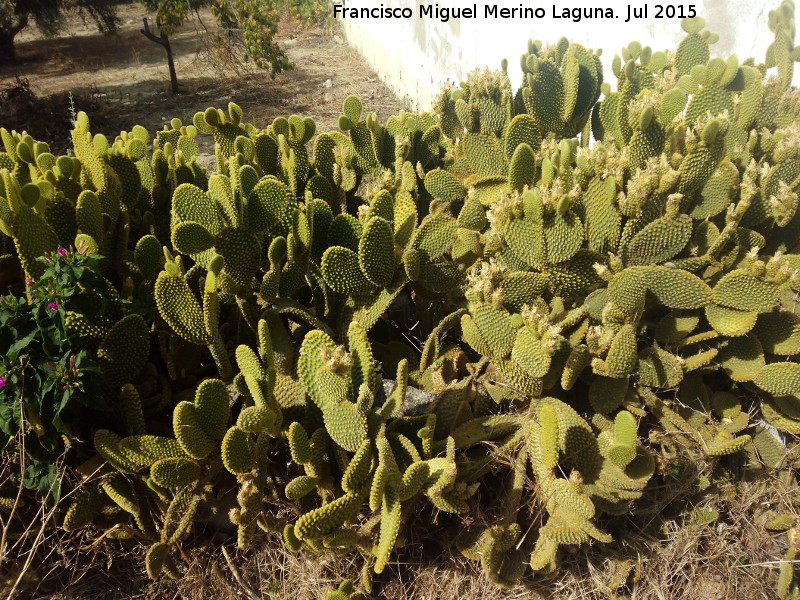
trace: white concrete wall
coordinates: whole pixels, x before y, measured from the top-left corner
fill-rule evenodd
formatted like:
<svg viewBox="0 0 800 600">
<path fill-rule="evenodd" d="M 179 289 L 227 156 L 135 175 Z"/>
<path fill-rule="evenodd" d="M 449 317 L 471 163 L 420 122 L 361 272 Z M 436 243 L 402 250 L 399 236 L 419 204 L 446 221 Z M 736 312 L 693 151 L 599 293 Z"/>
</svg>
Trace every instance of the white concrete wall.
<svg viewBox="0 0 800 600">
<path fill-rule="evenodd" d="M 656 51 L 675 48 L 684 35 L 679 19 L 655 18 L 655 6 L 663 0 L 647 0 L 649 18 L 625 22 L 628 11 L 628 0 L 525 0 L 496 2 L 501 7 L 543 7 L 547 17 L 533 20 L 485 19 L 483 4 L 477 3 L 478 15 L 475 19 L 450 20 L 446 23 L 429 18 L 419 19 L 419 5 L 433 3 L 418 0 L 346 0 L 345 7 L 410 7 L 415 15 L 410 19 L 341 19 L 347 41 L 360 52 L 383 80 L 414 110 L 427 110 L 442 84 L 448 81 L 458 84 L 475 67 L 499 68 L 501 59 L 508 58 L 511 83 L 517 87 L 521 79 L 519 57 L 525 50 L 529 37 L 553 44 L 562 36 L 591 48 L 603 50 L 604 80 L 616 82 L 611 70 L 611 61 L 624 45 L 636 40 Z M 688 0 L 683 6 L 695 5 L 698 14 L 706 19 L 706 28 L 719 34 L 720 41 L 711 47 L 713 56 L 737 55 L 740 61 L 752 56 L 760 63 L 773 37 L 767 26 L 768 11 L 780 5 L 780 0 Z M 553 5 L 559 8 L 590 7 L 611 7 L 619 17 L 611 20 L 585 19 L 580 22 L 552 18 Z M 441 0 L 437 3 L 443 7 L 472 6 L 472 1 Z M 643 7 L 643 0 L 632 0 L 632 6 Z M 800 67 L 795 72 L 795 86 L 800 78 Z"/>
</svg>

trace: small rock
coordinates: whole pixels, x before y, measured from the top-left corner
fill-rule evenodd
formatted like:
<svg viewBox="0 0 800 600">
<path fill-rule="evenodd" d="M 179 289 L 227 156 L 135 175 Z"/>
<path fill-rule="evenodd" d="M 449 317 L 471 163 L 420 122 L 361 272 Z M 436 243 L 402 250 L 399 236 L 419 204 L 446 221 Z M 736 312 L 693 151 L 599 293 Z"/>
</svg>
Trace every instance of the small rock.
<svg viewBox="0 0 800 600">
<path fill-rule="evenodd" d="M 330 78 L 321 84 L 321 87 L 326 88 L 331 88 L 333 84 L 331 79 Z"/>
<path fill-rule="evenodd" d="M 423 414 L 436 399 L 436 394 L 408 386 L 402 407 L 399 412 L 402 415 L 406 415 Z M 382 382 L 382 387 L 376 400 L 381 405 L 392 392 L 396 386 L 396 380 L 384 379 Z"/>
</svg>

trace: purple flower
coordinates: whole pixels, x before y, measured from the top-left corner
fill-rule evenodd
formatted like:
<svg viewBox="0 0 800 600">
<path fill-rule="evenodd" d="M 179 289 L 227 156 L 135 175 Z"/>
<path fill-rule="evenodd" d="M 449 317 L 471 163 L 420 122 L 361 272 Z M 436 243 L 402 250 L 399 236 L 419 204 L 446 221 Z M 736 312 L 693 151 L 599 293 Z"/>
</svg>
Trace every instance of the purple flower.
<svg viewBox="0 0 800 600">
<path fill-rule="evenodd" d="M 31 286 L 35 283 L 34 282 L 33 280 L 29 278 L 30 279 L 26 279 L 26 285 Z"/>
<path fill-rule="evenodd" d="M 0 388 L 2 388 L 6 386 L 6 380 L 2 377 L 0 375 Z"/>
<path fill-rule="evenodd" d="M 65 257 L 67 253 L 66 249 L 65 249 L 62 247 L 58 247 L 57 250 L 60 256 Z"/>
<path fill-rule="evenodd" d="M 57 310 L 58 308 L 58 304 L 55 302 L 50 302 L 49 304 L 48 302 L 48 307 L 52 310 Z"/>
</svg>

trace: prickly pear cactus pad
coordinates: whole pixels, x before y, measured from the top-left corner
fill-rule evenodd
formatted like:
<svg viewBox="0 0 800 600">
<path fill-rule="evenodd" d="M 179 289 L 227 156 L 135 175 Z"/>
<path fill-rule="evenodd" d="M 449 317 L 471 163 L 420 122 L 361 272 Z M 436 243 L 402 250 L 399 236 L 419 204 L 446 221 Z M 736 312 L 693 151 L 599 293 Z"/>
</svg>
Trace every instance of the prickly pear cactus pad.
<svg viewBox="0 0 800 600">
<path fill-rule="evenodd" d="M 347 572 L 329 598 L 376 597 L 421 531 L 476 562 L 494 585 L 512 587 L 581 560 L 585 548 L 627 567 L 614 575 L 608 597 L 638 577 L 632 568 L 646 555 L 629 530 L 658 539 L 676 522 L 696 528 L 728 517 L 710 504 L 731 500 L 737 485 L 784 486 L 794 506 L 758 509 L 750 516 L 768 532 L 789 532 L 769 576 L 781 599 L 800 597 L 796 568 L 800 415 L 800 92 L 789 85 L 800 48 L 794 46 L 794 6 L 787 0 L 767 17 L 774 39 L 765 57 L 717 57 L 717 37 L 700 17 L 680 21 L 682 41 L 672 50 L 627 44 L 604 73 L 598 52 L 563 38 L 553 46 L 530 40 L 521 58 L 522 84 L 514 90 L 505 61 L 500 71 L 478 70 L 440 92 L 430 112 L 402 112 L 382 122 L 354 95 L 344 100 L 336 131 L 319 132 L 314 120 L 291 114 L 259 127 L 235 104 L 196 113 L 188 125 L 176 118 L 153 134 L 137 125 L 113 138 L 92 131 L 88 115 L 77 113 L 70 156 L 58 156 L 27 134 L 0 128 L 0 260 L 24 272 L 23 296 L 1 298 L 0 447 L 22 453 L 36 440 L 38 473 L 65 472 L 59 497 L 43 498 L 40 483 L 28 482 L 26 497 L 55 506 L 64 531 L 141 541 L 148 576 L 179 578 L 193 567 L 188 556 L 226 526 L 242 551 L 279 543 L 292 553 L 342 554 L 363 570 L 357 585 Z M 197 164 L 199 136 L 213 136 L 216 163 L 210 172 Z M 28 358 L 45 366 L 39 396 L 22 382 Z M 97 405 L 77 394 L 82 376 L 94 378 Z M 57 332 L 58 352 L 41 339 Z"/>
</svg>

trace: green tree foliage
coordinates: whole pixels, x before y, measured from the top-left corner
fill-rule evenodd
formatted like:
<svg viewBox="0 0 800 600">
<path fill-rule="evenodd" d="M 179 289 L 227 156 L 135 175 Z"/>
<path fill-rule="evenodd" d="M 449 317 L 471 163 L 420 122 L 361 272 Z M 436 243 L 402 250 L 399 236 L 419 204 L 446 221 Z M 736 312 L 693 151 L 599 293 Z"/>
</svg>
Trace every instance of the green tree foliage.
<svg viewBox="0 0 800 600">
<path fill-rule="evenodd" d="M 248 56 L 254 60 L 257 66 L 274 74 L 292 68 L 285 54 L 273 39 L 277 29 L 277 10 L 281 7 L 276 0 L 211 0 L 211 11 L 216 16 L 219 23 L 231 37 L 240 35 Z M 149 11 L 155 13 L 156 23 L 160 31 L 159 38 L 151 33 L 146 20 L 142 33 L 151 40 L 164 46 L 167 56 L 171 75 L 173 92 L 177 92 L 177 83 L 171 50 L 168 38 L 184 23 L 192 8 L 187 0 L 139 0 Z"/>
<path fill-rule="evenodd" d="M 230 31 L 237 29 L 241 30 L 245 47 L 249 54 L 260 68 L 267 70 L 274 74 L 292 68 L 285 54 L 273 40 L 274 36 L 277 31 L 277 10 L 279 3 L 274 0 L 213 0 L 212 5 L 212 11 L 217 17 L 221 25 Z"/>
<path fill-rule="evenodd" d="M 96 23 L 102 33 L 113 33 L 116 29 L 118 22 L 114 5 L 106 0 L 0 0 L 0 63 L 14 62 L 16 56 L 14 46 L 14 39 L 18 33 L 33 21 L 45 36 L 54 36 L 61 32 L 66 24 L 65 14 L 72 10 L 77 10 L 84 14 L 88 14 Z"/>
</svg>

